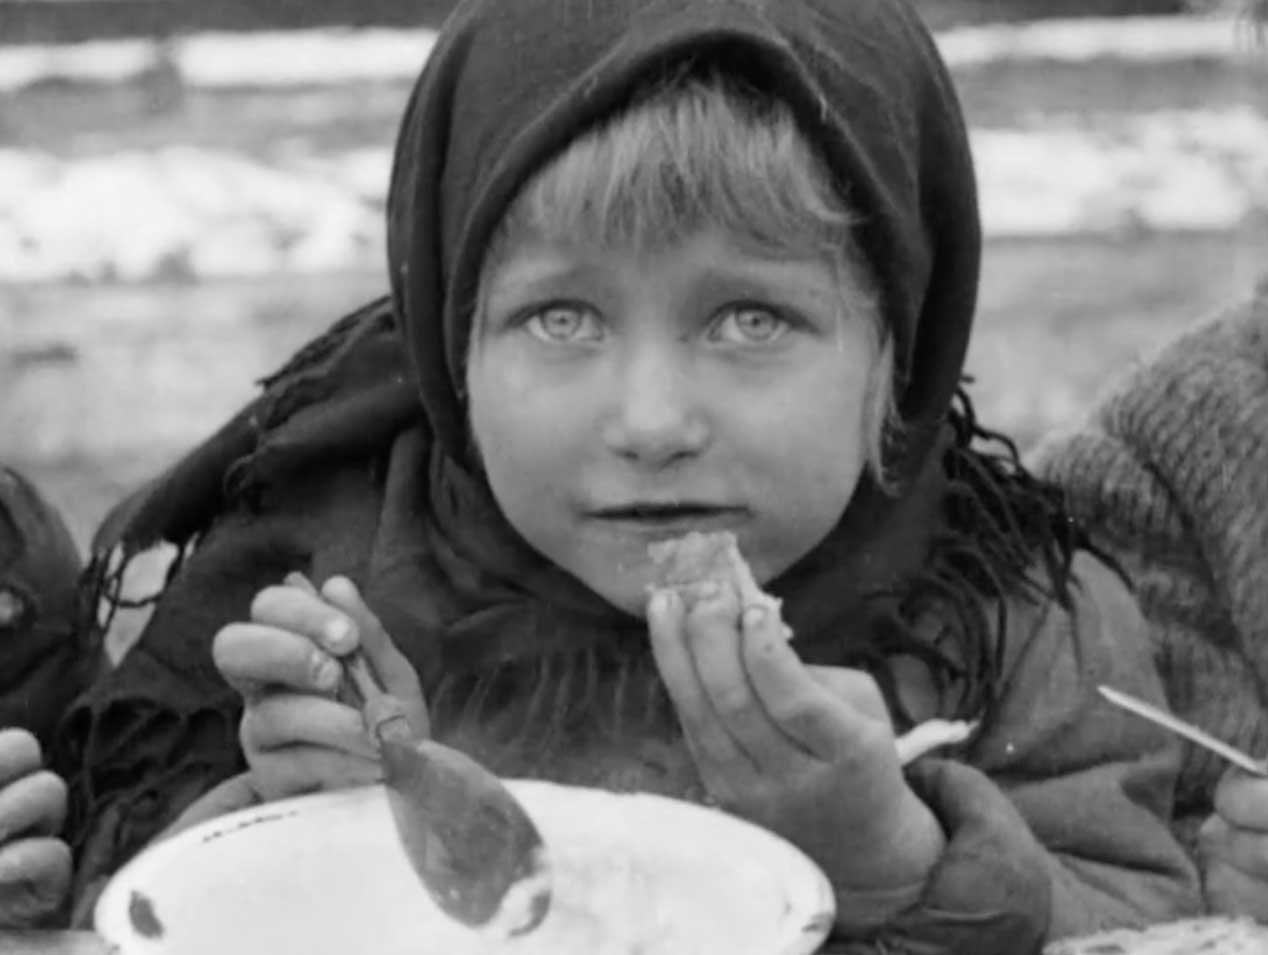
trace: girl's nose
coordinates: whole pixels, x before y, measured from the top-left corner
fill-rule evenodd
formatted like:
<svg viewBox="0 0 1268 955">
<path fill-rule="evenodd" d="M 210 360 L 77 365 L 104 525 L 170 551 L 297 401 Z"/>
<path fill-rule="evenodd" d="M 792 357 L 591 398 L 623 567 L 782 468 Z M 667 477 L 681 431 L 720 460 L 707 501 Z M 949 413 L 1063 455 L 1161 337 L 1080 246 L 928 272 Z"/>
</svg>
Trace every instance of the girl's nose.
<svg viewBox="0 0 1268 955">
<path fill-rule="evenodd" d="M 609 449 L 623 457 L 647 466 L 659 467 L 700 453 L 708 443 L 709 429 L 698 396 L 699 383 L 694 381 L 685 363 L 663 349 L 648 349 L 641 354 L 633 355 L 613 377 L 611 385 L 618 393 L 604 426 L 604 439 Z"/>
</svg>

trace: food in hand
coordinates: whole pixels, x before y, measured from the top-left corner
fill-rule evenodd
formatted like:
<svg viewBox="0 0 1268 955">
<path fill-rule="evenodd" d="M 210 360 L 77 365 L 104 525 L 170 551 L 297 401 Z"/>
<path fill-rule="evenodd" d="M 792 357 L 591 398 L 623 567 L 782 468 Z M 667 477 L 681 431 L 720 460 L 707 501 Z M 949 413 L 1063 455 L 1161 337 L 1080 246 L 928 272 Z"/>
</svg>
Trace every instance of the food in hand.
<svg viewBox="0 0 1268 955">
<path fill-rule="evenodd" d="M 657 542 L 649 546 L 649 555 L 657 570 L 656 589 L 673 589 L 680 592 L 689 602 L 697 585 L 709 580 L 734 588 L 740 606 L 743 610 L 755 605 L 779 614 L 781 605 L 778 599 L 762 591 L 740 551 L 734 532 L 705 533 L 694 531 L 680 537 Z"/>
<path fill-rule="evenodd" d="M 657 570 L 657 580 L 652 589 L 672 589 L 680 593 L 689 607 L 701 583 L 712 581 L 734 589 L 742 610 L 755 606 L 764 608 L 780 617 L 781 601 L 761 589 L 740 550 L 735 535 L 730 531 L 709 533 L 694 531 L 683 536 L 654 543 L 649 546 L 649 555 Z M 965 742 L 976 728 L 976 722 L 934 719 L 920 724 L 895 740 L 900 762 L 904 765 L 936 749 Z M 791 640 L 793 633 L 780 619 L 784 634 Z"/>
</svg>

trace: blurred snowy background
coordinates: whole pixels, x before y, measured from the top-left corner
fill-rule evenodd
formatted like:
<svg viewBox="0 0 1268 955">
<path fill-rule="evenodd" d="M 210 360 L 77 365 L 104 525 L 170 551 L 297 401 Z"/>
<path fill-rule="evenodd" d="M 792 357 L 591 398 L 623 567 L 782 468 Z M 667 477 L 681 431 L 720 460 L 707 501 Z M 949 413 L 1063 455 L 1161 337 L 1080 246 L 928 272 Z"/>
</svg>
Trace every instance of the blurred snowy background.
<svg viewBox="0 0 1268 955">
<path fill-rule="evenodd" d="M 251 395 L 252 382 L 342 312 L 384 289 L 382 206 L 396 121 L 445 3 L 332 0 L 192 4 L 192 0 L 0 0 L 0 458 L 27 471 L 63 506 L 82 541 L 109 502 L 198 439 Z M 988 238 L 979 329 L 971 357 L 981 415 L 1029 444 L 1043 430 L 1072 423 L 1106 380 L 1176 330 L 1249 293 L 1268 266 L 1268 51 L 1228 17 L 1178 12 L 1180 0 L 924 0 L 924 9 L 959 85 L 972 130 Z"/>
</svg>

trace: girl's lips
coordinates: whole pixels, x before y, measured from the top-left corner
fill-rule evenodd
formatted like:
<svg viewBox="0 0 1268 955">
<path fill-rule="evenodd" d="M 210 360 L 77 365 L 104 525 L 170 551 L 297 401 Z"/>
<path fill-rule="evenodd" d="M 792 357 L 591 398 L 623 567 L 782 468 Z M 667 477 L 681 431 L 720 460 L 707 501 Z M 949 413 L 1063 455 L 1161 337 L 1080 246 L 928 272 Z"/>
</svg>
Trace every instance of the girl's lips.
<svg viewBox="0 0 1268 955">
<path fill-rule="evenodd" d="M 593 513 L 592 517 L 604 525 L 624 532 L 656 537 L 671 537 L 694 531 L 709 531 L 733 528 L 743 520 L 747 513 L 744 508 L 700 505 L 659 506 L 655 505 L 638 505 L 629 507 L 604 509 Z"/>
</svg>

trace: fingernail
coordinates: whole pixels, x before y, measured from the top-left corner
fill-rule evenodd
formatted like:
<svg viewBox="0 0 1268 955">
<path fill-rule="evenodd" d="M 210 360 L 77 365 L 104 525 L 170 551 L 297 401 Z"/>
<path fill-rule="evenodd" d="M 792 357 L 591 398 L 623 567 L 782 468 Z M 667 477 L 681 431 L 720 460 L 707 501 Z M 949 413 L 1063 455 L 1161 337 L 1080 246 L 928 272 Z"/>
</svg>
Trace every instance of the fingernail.
<svg viewBox="0 0 1268 955">
<path fill-rule="evenodd" d="M 744 610 L 742 618 L 743 626 L 749 629 L 757 629 L 763 627 L 767 620 L 768 613 L 765 608 L 758 606 L 750 606 Z"/>
<path fill-rule="evenodd" d="M 323 653 L 315 653 L 314 658 L 313 669 L 313 685 L 320 690 L 333 690 L 338 683 L 340 678 L 340 668 L 337 662 Z"/>
<path fill-rule="evenodd" d="M 651 597 L 649 604 L 649 613 L 654 615 L 661 616 L 668 614 L 671 610 L 676 596 L 672 590 L 662 589 L 654 592 Z"/>
<path fill-rule="evenodd" d="M 350 645 L 352 634 L 351 625 L 345 619 L 335 619 L 326 623 L 323 628 L 324 641 L 328 648 L 336 652 L 345 649 Z"/>
<path fill-rule="evenodd" d="M 335 576 L 328 579 L 322 589 L 323 594 L 341 602 L 347 602 L 358 598 L 359 593 L 355 585 L 349 578 L 342 576 Z"/>
</svg>

